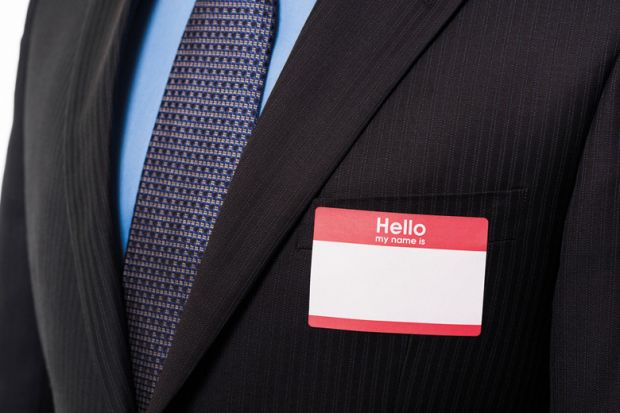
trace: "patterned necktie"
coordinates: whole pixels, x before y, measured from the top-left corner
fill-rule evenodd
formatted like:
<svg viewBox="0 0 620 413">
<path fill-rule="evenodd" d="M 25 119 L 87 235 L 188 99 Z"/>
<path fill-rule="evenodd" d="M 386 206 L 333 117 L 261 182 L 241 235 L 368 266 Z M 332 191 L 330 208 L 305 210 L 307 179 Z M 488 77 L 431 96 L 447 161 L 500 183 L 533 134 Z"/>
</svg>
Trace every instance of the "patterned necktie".
<svg viewBox="0 0 620 413">
<path fill-rule="evenodd" d="M 133 217 L 123 271 L 123 281 L 129 330 L 132 365 L 138 408 L 144 412 L 149 402 L 165 360 L 204 251 L 236 166 L 257 118 L 275 29 L 275 0 L 214 0 L 196 2 L 181 41 L 165 91 L 147 153 Z"/>
</svg>

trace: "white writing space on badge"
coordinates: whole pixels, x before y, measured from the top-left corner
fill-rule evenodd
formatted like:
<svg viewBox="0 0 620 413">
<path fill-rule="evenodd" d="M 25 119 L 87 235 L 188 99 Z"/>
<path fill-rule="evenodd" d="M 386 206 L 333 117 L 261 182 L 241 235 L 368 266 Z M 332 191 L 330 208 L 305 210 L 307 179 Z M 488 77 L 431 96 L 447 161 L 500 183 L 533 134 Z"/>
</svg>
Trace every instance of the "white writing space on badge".
<svg viewBox="0 0 620 413">
<path fill-rule="evenodd" d="M 315 212 L 314 236 L 313 240 L 308 323 L 311 327 L 371 332 L 434 335 L 480 336 L 481 328 L 488 228 L 487 218 L 390 213 L 360 210 L 318 207 Z"/>
</svg>

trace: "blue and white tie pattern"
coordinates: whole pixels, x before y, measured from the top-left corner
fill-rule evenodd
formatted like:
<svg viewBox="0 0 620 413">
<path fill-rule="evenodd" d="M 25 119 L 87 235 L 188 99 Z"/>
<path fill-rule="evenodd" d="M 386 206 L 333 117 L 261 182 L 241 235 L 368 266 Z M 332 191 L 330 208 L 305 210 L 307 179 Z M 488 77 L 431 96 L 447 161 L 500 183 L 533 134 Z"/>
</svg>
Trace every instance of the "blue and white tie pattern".
<svg viewBox="0 0 620 413">
<path fill-rule="evenodd" d="M 214 1 L 196 1 L 182 38 L 165 91 L 147 153 L 132 222 L 123 271 L 123 281 L 129 330 L 132 365 L 138 408 L 142 413 L 147 407 L 160 374 L 213 227 L 239 159 L 257 119 L 275 28 L 276 0 Z"/>
</svg>

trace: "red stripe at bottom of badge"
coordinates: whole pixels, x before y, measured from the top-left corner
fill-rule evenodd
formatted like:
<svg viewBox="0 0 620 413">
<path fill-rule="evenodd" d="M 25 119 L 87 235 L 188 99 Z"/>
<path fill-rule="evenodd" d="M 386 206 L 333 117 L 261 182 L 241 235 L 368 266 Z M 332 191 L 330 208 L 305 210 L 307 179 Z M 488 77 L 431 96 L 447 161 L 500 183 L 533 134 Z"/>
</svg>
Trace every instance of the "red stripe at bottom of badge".
<svg viewBox="0 0 620 413">
<path fill-rule="evenodd" d="M 356 331 L 407 334 L 433 335 L 456 336 L 479 336 L 481 332 L 481 325 L 441 324 L 406 322 L 395 322 L 353 319 L 308 315 L 308 324 L 312 327 Z"/>
</svg>

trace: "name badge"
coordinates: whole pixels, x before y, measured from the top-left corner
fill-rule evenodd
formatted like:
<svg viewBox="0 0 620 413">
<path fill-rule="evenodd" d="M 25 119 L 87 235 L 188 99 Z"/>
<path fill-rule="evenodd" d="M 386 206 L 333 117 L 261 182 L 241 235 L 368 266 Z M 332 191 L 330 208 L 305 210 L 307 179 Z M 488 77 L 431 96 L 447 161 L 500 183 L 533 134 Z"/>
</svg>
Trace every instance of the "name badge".
<svg viewBox="0 0 620 413">
<path fill-rule="evenodd" d="M 488 229 L 487 218 L 389 213 L 373 211 L 318 207 L 315 212 L 315 218 L 312 255 L 308 322 L 311 327 L 370 332 L 432 335 L 467 336 L 479 336 L 481 331 Z"/>
</svg>

